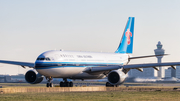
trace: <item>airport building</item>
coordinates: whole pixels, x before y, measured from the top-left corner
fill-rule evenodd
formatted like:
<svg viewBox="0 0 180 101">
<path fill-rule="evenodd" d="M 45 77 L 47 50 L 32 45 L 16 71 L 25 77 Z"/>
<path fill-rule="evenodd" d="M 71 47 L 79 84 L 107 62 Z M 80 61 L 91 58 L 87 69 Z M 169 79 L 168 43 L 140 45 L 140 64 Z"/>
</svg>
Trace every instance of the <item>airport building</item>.
<svg viewBox="0 0 180 101">
<path fill-rule="evenodd" d="M 172 68 L 171 69 L 171 77 L 176 77 L 176 70 Z"/>
<path fill-rule="evenodd" d="M 0 82 L 10 82 L 11 80 L 11 76 L 7 75 L 0 75 Z"/>
<path fill-rule="evenodd" d="M 143 72 L 141 72 L 138 70 L 134 69 L 130 70 L 128 75 L 130 76 L 128 77 L 147 77 L 148 78 L 157 77 L 157 71 L 153 68 L 143 68 Z"/>
<path fill-rule="evenodd" d="M 130 70 L 129 75 L 129 77 L 145 77 L 149 78 L 154 77 L 158 77 L 158 72 L 157 74 L 158 71 L 153 68 L 143 68 L 143 72 L 141 72 L 135 69 Z M 164 76 L 162 78 L 166 77 L 164 78 L 174 77 L 179 77 L 180 79 L 180 65 L 178 70 L 178 67 L 176 70 L 171 67 L 167 68 L 169 69 L 164 69 Z"/>
<path fill-rule="evenodd" d="M 141 72 L 135 69 L 131 69 L 128 73 L 128 76 L 131 77 L 142 77 L 143 76 L 143 72 Z"/>
<path fill-rule="evenodd" d="M 170 66 L 168 69 L 165 69 L 165 78 L 169 78 L 172 77 L 171 73 L 172 75 L 172 70 Z"/>
<path fill-rule="evenodd" d="M 157 77 L 157 70 L 156 70 L 153 68 L 144 68 L 143 71 L 143 76 L 145 77 L 149 77 L 147 78 L 152 77 Z"/>
<path fill-rule="evenodd" d="M 176 78 L 180 78 L 180 66 L 176 66 Z"/>
</svg>

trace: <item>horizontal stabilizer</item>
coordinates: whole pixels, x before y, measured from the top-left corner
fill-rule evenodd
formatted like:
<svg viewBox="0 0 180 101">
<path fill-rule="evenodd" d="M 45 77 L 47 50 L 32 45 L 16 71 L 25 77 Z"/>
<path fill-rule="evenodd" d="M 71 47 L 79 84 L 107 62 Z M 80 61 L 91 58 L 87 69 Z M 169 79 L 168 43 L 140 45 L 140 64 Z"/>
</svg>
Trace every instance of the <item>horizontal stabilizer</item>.
<svg viewBox="0 0 180 101">
<path fill-rule="evenodd" d="M 133 59 L 146 58 L 151 57 L 164 56 L 169 54 L 163 54 L 161 55 L 154 55 L 142 56 L 135 57 L 131 57 L 128 59 Z"/>
</svg>

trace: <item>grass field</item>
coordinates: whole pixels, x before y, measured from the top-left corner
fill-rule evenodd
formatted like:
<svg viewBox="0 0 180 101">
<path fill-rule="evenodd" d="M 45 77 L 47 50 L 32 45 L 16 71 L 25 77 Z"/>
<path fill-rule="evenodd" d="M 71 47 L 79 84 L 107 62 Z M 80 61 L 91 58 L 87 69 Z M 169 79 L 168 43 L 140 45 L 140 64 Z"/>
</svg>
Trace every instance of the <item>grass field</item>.
<svg viewBox="0 0 180 101">
<path fill-rule="evenodd" d="M 45 87 L 47 85 L 45 84 L 36 84 L 22 83 L 0 83 L 0 87 L 1 86 L 4 88 L 10 88 L 13 87 L 11 88 L 16 87 Z"/>
<path fill-rule="evenodd" d="M 180 101 L 180 91 L 139 91 L 141 92 L 135 91 L 111 91 L 109 92 L 67 92 L 51 93 L 48 92 L 44 93 L 14 93 L 4 94 L 0 94 L 0 101 L 153 101 Z M 22 83 L 0 83 L 0 87 L 1 86 L 4 88 L 10 88 L 17 87 L 15 88 L 30 87 L 35 87 L 41 88 L 45 87 L 46 84 L 31 85 L 32 84 Z M 162 87 L 161 84 L 156 85 L 158 86 L 150 86 L 153 85 L 155 84 L 148 84 L 149 86 L 134 86 L 134 88 L 138 88 L 147 87 L 145 88 L 152 87 L 150 88 L 155 87 L 155 88 Z M 171 86 L 164 86 L 164 88 L 174 88 Z M 143 85 L 145 84 L 143 84 L 136 83 L 132 85 Z M 133 84 L 129 84 L 131 85 Z"/>
<path fill-rule="evenodd" d="M 180 92 L 178 91 L 170 91 L 166 92 L 162 91 L 146 92 L 128 92 L 113 91 L 109 92 L 75 92 L 57 93 L 22 93 L 4 94 L 0 94 L 0 101 L 153 101 L 180 101 Z"/>
</svg>

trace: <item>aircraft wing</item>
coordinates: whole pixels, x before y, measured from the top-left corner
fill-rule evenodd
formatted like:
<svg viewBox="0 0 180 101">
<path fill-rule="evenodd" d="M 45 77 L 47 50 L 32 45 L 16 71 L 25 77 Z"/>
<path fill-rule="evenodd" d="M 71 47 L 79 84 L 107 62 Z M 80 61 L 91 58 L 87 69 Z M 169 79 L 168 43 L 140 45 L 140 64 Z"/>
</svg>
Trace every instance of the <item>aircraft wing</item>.
<svg viewBox="0 0 180 101">
<path fill-rule="evenodd" d="M 109 71 L 114 70 L 121 69 L 121 68 L 129 70 L 132 69 L 136 69 L 142 72 L 143 70 L 140 68 L 150 68 L 151 67 L 157 70 L 159 70 L 159 68 L 157 67 L 162 66 L 170 66 L 174 69 L 176 69 L 174 66 L 180 65 L 180 62 L 168 62 L 166 63 L 154 63 L 140 64 L 133 64 L 125 65 L 121 66 L 123 65 L 119 66 L 113 66 L 99 67 L 88 67 L 83 71 L 86 72 L 90 73 L 94 72 L 98 72 Z"/>
<path fill-rule="evenodd" d="M 173 66 L 180 65 L 180 62 L 169 62 L 167 63 L 155 63 L 141 64 L 136 64 L 124 65 L 124 69 L 130 69 L 143 68 L 153 67 L 166 66 Z"/>
<path fill-rule="evenodd" d="M 24 62 L 14 61 L 0 60 L 0 63 L 10 64 L 15 65 L 19 65 L 23 67 L 24 69 L 25 67 L 26 66 L 32 68 L 34 68 L 34 63 Z"/>
</svg>

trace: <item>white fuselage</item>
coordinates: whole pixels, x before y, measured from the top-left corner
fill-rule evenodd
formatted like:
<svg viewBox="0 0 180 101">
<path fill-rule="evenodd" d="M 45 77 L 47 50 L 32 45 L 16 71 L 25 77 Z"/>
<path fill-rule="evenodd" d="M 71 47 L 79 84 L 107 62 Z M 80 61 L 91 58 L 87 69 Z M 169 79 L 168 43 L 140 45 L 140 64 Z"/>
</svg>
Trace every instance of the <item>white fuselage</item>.
<svg viewBox="0 0 180 101">
<path fill-rule="evenodd" d="M 87 52 L 83 52 L 65 51 L 49 51 L 42 53 L 38 58 L 35 63 L 35 69 L 41 74 L 47 77 L 60 78 L 80 79 L 100 79 L 105 77 L 105 75 L 101 73 L 94 74 L 90 74 L 85 72 L 82 71 L 84 71 L 86 67 L 99 67 L 108 66 L 121 65 L 125 65 L 128 63 L 128 59 L 129 55 L 128 54 L 110 53 L 103 53 Z"/>
</svg>

